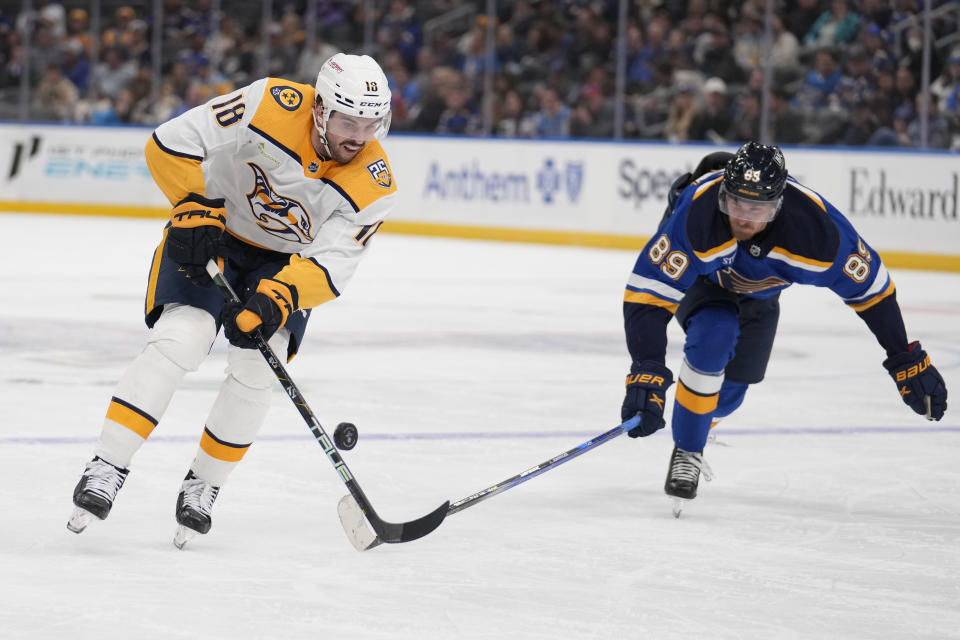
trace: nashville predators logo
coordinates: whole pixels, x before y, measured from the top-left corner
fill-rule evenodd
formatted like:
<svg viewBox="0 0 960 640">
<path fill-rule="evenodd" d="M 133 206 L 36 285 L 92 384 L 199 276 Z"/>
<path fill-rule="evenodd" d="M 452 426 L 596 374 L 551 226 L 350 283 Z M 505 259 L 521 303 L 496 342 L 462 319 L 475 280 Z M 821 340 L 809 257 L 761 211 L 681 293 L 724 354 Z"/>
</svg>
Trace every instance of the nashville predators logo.
<svg viewBox="0 0 960 640">
<path fill-rule="evenodd" d="M 254 189 L 246 195 L 256 222 L 264 231 L 286 241 L 304 244 L 309 244 L 314 237 L 310 215 L 298 201 L 275 192 L 265 173 L 257 164 L 247 162 L 253 172 L 255 181 Z"/>
<path fill-rule="evenodd" d="M 388 188 L 392 186 L 392 176 L 388 167 L 384 159 L 378 159 L 378 160 L 367 165 L 366 167 L 372 177 L 374 182 L 381 187 Z"/>
<path fill-rule="evenodd" d="M 289 111 L 295 111 L 300 105 L 302 101 L 302 94 L 297 90 L 289 86 L 273 86 L 270 91 L 275 100 L 280 106 Z"/>
</svg>

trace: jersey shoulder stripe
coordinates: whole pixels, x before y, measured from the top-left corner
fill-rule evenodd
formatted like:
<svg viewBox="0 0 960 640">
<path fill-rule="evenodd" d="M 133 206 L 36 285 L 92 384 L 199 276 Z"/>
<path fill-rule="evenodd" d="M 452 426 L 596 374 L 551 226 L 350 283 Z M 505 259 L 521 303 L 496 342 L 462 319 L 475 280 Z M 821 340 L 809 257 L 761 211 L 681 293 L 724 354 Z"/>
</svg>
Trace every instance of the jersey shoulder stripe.
<svg viewBox="0 0 960 640">
<path fill-rule="evenodd" d="M 833 262 L 812 259 L 791 252 L 779 246 L 775 246 L 768 254 L 768 257 L 775 260 L 779 260 L 794 267 L 814 272 L 822 272 L 826 271 L 832 266 Z"/>
<path fill-rule="evenodd" d="M 826 212 L 826 207 L 822 198 L 815 192 L 795 181 L 788 181 L 787 184 L 793 187 L 805 195 L 819 207 L 822 211 Z"/>
<path fill-rule="evenodd" d="M 268 140 L 293 159 L 302 164 L 304 158 L 313 159 L 316 155 L 310 140 L 310 132 L 313 126 L 312 108 L 314 100 L 314 91 L 313 87 L 279 78 L 268 78 L 265 84 L 264 92 L 249 125 L 249 129 Z"/>
<path fill-rule="evenodd" d="M 723 216 L 718 215 L 717 206 L 720 185 L 722 180 L 722 173 L 697 186 L 692 199 L 687 206 L 685 226 L 686 234 L 693 252 L 701 261 L 710 261 L 736 253 L 737 243 L 730 230 L 724 223 Z"/>
<path fill-rule="evenodd" d="M 356 212 L 364 209 L 382 198 L 393 194 L 397 189 L 386 153 L 378 141 L 374 140 L 367 143 L 352 161 L 344 165 L 333 163 L 324 172 L 323 181 L 338 191 L 353 207 Z"/>
<path fill-rule="evenodd" d="M 819 195 L 790 179 L 783 194 L 782 208 L 778 217 L 782 219 L 776 236 L 774 249 L 769 254 L 771 258 L 780 260 L 799 268 L 811 271 L 826 271 L 835 261 L 842 241 L 841 234 L 836 222 L 828 214 L 825 203 Z"/>
<path fill-rule="evenodd" d="M 206 194 L 206 185 L 202 165 L 203 158 L 184 153 L 174 151 L 163 145 L 158 136 L 154 133 L 145 146 L 144 157 L 152 177 L 173 207 L 191 192 L 202 196 Z"/>
<path fill-rule="evenodd" d="M 336 183 L 325 177 L 321 177 L 320 180 L 338 192 L 351 207 L 355 212 L 359 212 L 361 207 L 359 207 L 355 201 L 351 198 L 349 194 Z"/>
<path fill-rule="evenodd" d="M 202 157 L 174 150 L 164 145 L 155 132 L 152 133 L 152 138 L 160 150 L 167 154 L 178 157 L 200 162 L 204 161 Z"/>
<path fill-rule="evenodd" d="M 252 123 L 249 123 L 248 128 L 273 144 L 283 152 L 299 164 L 303 164 L 302 160 L 299 154 L 273 137 L 265 131 L 262 130 Z"/>
<path fill-rule="evenodd" d="M 714 175 L 712 178 L 710 173 L 700 178 L 692 183 L 698 185 L 698 186 L 693 196 L 693 200 L 698 199 L 704 192 L 724 178 L 721 172 L 719 175 Z"/>
<path fill-rule="evenodd" d="M 733 237 L 729 240 L 721 244 L 703 251 L 698 251 L 694 248 L 694 254 L 702 261 L 706 262 L 718 258 L 727 256 L 735 252 L 737 246 L 737 242 Z"/>
</svg>

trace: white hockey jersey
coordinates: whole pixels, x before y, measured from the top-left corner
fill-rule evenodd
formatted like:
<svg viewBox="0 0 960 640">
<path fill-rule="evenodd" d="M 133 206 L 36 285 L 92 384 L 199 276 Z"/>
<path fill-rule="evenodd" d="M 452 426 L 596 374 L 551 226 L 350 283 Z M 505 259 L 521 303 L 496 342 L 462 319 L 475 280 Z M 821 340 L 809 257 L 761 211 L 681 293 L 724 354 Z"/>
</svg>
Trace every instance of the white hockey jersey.
<svg viewBox="0 0 960 640">
<path fill-rule="evenodd" d="M 310 141 L 314 87 L 275 78 L 264 78 L 231 93 L 213 99 L 158 127 L 147 145 L 146 158 L 153 177 L 173 206 L 192 192 L 211 199 L 224 198 L 226 213 L 226 232 L 250 244 L 267 249 L 291 254 L 290 264 L 277 275 L 277 279 L 297 287 L 300 308 L 310 308 L 337 297 L 349 281 L 370 240 L 394 206 L 396 187 L 386 154 L 378 141 L 372 141 L 347 165 L 320 159 Z"/>
</svg>

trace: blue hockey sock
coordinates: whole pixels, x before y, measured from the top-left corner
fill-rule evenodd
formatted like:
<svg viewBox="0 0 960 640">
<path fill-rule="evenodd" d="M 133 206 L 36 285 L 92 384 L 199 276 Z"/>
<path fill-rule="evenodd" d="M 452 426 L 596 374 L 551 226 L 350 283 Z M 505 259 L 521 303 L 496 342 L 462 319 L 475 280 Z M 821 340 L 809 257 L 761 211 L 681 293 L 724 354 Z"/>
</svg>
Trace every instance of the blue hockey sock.
<svg viewBox="0 0 960 640">
<path fill-rule="evenodd" d="M 719 395 L 719 399 L 717 408 L 713 415 L 715 419 L 724 418 L 732 414 L 742 403 L 749 385 L 744 383 L 738 383 L 724 380 Z"/>
<path fill-rule="evenodd" d="M 684 347 L 684 361 L 680 371 L 671 423 L 675 445 L 687 451 L 701 451 L 705 445 L 724 381 L 724 369 L 733 356 L 739 332 L 739 322 L 736 308 L 728 305 L 705 307 L 691 316 L 687 323 L 687 335 Z"/>
</svg>

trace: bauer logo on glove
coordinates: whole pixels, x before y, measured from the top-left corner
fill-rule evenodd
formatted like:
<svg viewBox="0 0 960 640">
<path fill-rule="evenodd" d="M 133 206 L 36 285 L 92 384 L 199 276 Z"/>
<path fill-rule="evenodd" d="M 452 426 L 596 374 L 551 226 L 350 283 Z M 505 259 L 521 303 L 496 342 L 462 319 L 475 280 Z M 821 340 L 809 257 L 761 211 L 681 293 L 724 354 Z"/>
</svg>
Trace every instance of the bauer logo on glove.
<svg viewBox="0 0 960 640">
<path fill-rule="evenodd" d="M 654 374 L 646 373 L 640 374 L 632 374 L 627 376 L 626 382 L 626 386 L 630 386 L 632 384 L 642 384 L 654 386 L 658 385 L 662 387 L 664 385 L 665 381 L 663 377 Z"/>
<path fill-rule="evenodd" d="M 916 376 L 927 369 L 931 365 L 929 355 L 927 354 L 923 361 L 913 365 L 903 370 L 896 371 L 895 380 L 899 383 Z M 904 386 L 901 390 L 901 395 L 904 395 L 910 391 Z"/>
<path fill-rule="evenodd" d="M 626 378 L 626 392 L 621 411 L 621 418 L 624 422 L 635 416 L 640 416 L 640 422 L 626 433 L 633 438 L 651 435 L 666 425 L 663 416 L 665 408 L 665 392 L 673 382 L 672 373 L 663 364 L 646 360 L 632 366 L 630 374 Z"/>
<path fill-rule="evenodd" d="M 920 343 L 915 341 L 909 345 L 907 351 L 887 358 L 883 364 L 895 382 L 903 402 L 917 413 L 925 416 L 930 420 L 940 420 L 944 414 L 947 406 L 947 393 L 944 380 L 932 363 L 928 354 L 921 348 Z"/>
</svg>

